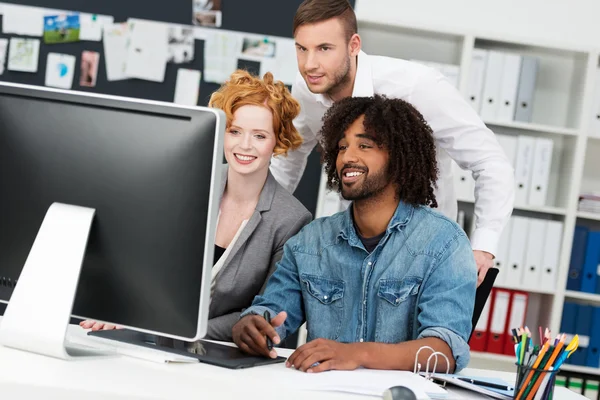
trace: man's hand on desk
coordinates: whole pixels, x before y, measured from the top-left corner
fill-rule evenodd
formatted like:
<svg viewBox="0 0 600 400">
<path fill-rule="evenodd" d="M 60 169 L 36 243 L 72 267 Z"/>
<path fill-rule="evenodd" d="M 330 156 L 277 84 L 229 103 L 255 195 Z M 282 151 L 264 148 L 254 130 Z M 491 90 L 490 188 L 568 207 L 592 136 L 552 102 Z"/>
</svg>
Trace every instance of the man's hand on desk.
<svg viewBox="0 0 600 400">
<path fill-rule="evenodd" d="M 324 339 L 317 339 L 299 347 L 288 359 L 286 363 L 286 367 L 293 367 L 307 373 L 321 372 L 329 370 L 353 370 L 360 367 L 359 356 L 360 351 L 357 351 L 356 344 L 346 344 Z"/>
<path fill-rule="evenodd" d="M 269 336 L 274 344 L 280 344 L 280 339 L 274 328 L 282 325 L 287 317 L 286 312 L 281 312 L 276 317 L 271 320 L 271 324 L 268 323 L 264 317 L 256 315 L 248 315 L 242 318 L 233 326 L 232 333 L 234 343 L 244 352 L 253 355 L 260 355 L 271 358 L 276 358 L 277 354 L 275 350 L 269 350 L 267 346 L 266 336 Z"/>
<path fill-rule="evenodd" d="M 489 269 L 494 266 L 493 255 L 487 252 L 479 250 L 475 250 L 473 251 L 477 267 L 478 273 L 478 277 L 477 286 L 479 286 L 483 281 Z"/>
<path fill-rule="evenodd" d="M 105 330 L 122 329 L 119 326 L 111 324 L 107 324 L 99 322 L 92 320 L 87 320 L 80 322 L 80 326 L 85 329 L 90 329 L 93 331 Z"/>
</svg>

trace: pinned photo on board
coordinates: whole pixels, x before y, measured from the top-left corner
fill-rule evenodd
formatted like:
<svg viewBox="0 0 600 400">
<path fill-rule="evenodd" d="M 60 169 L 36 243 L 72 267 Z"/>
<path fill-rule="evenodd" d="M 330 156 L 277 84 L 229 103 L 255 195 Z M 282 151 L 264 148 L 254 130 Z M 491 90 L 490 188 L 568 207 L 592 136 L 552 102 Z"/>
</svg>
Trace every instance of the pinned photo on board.
<svg viewBox="0 0 600 400">
<path fill-rule="evenodd" d="M 263 39 L 250 38 L 246 37 L 243 41 L 242 48 L 242 55 L 261 57 L 268 57 L 272 58 L 276 56 L 276 42 L 268 39 L 267 38 Z"/>
<path fill-rule="evenodd" d="M 97 78 L 100 55 L 98 52 L 88 51 L 82 51 L 81 64 L 80 86 L 89 87 L 95 87 Z"/>
<path fill-rule="evenodd" d="M 65 89 L 71 89 L 73 81 L 76 57 L 72 55 L 55 53 L 48 53 L 45 80 L 45 85 L 47 86 Z"/>
<path fill-rule="evenodd" d="M 174 26 L 170 26 L 168 32 L 168 62 L 172 62 L 177 64 L 193 62 L 194 58 L 194 48 L 195 44 L 194 31 L 192 27 Z"/>
<path fill-rule="evenodd" d="M 193 0 L 193 24 L 196 25 L 203 26 L 220 27 L 221 25 L 222 14 L 221 9 L 221 0 Z"/>
<path fill-rule="evenodd" d="M 237 69 L 240 69 L 248 71 L 251 75 L 259 76 L 260 74 L 261 67 L 261 63 L 258 61 L 243 59 L 239 58 L 237 64 Z"/>
<path fill-rule="evenodd" d="M 8 70 L 14 71 L 34 73 L 37 72 L 38 66 L 40 43 L 39 39 L 34 39 L 16 38 L 14 37 L 10 39 L 8 62 Z"/>
<path fill-rule="evenodd" d="M 65 43 L 80 41 L 80 19 L 78 14 L 63 14 L 55 16 L 44 16 L 44 43 L 48 44 Z"/>
</svg>

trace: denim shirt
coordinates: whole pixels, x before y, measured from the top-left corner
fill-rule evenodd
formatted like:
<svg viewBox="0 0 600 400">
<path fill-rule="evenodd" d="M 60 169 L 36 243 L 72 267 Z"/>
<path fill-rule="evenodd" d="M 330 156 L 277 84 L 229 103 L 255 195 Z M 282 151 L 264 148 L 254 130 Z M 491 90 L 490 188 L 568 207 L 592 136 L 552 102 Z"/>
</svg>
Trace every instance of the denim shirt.
<svg viewBox="0 0 600 400">
<path fill-rule="evenodd" d="M 282 339 L 288 334 L 295 332 L 306 319 L 308 340 L 323 338 L 347 343 L 356 342 L 396 343 L 429 337 L 439 338 L 450 346 L 458 371 L 465 367 L 469 360 L 469 347 L 467 343 L 471 331 L 477 276 L 476 264 L 470 244 L 464 232 L 456 223 L 427 207 L 414 207 L 400 202 L 383 237 L 371 254 L 366 251 L 355 230 L 350 206 L 346 211 L 313 221 L 285 244 L 283 257 L 267 284 L 265 292 L 255 298 L 251 306 L 240 315 L 270 313 L 272 317 L 284 310 L 288 316 L 283 326 L 277 329 Z"/>
</svg>

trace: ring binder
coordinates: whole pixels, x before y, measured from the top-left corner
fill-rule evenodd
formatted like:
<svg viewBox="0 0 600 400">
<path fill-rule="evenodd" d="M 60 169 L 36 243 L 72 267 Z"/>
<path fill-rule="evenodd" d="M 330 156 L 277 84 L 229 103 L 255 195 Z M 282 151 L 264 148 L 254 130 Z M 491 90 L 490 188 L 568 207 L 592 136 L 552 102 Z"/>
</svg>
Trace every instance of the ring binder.
<svg viewBox="0 0 600 400">
<path fill-rule="evenodd" d="M 433 375 L 437 369 L 438 359 L 438 354 L 445 358 L 446 362 L 446 374 L 449 374 L 449 367 L 450 365 L 449 360 L 445 354 L 436 351 L 432 348 L 428 346 L 422 346 L 417 352 L 415 356 L 414 366 L 413 371 L 414 374 L 418 374 L 424 377 L 425 379 L 433 382 Z M 421 363 L 419 363 L 419 356 L 420 352 L 425 349 L 431 350 L 432 354 L 428 357 L 425 372 L 421 373 Z M 435 362 L 431 371 L 429 369 L 431 358 L 435 356 Z M 445 388 L 447 382 L 443 382 L 440 386 Z"/>
</svg>

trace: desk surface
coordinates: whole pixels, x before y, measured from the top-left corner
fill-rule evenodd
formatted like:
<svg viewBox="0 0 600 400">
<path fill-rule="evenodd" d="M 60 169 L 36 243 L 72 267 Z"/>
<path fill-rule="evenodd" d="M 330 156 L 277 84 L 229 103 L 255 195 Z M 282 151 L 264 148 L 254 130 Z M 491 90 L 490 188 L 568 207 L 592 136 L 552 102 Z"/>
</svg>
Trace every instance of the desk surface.
<svg viewBox="0 0 600 400">
<path fill-rule="evenodd" d="M 115 356 L 65 361 L 7 348 L 0 346 L 0 383 L 2 398 L 14 399 L 29 398 L 42 398 L 50 400 L 90 399 L 137 400 L 188 398 L 200 395 L 204 398 L 248 399 L 252 398 L 269 399 L 280 399 L 284 392 L 286 400 L 355 399 L 373 399 L 373 397 L 341 393 L 295 391 L 273 379 L 274 375 L 304 373 L 285 368 L 284 363 L 241 370 L 230 370 L 203 364 L 162 364 L 121 356 Z M 501 377 L 509 382 L 514 379 L 511 373 L 466 369 L 464 374 Z M 556 398 L 567 400 L 586 399 L 564 388 L 557 388 Z M 475 399 L 480 397 L 455 389 L 456 398 Z M 70 335 L 82 337 L 84 333 L 83 329 L 72 325 L 69 329 Z M 292 351 L 279 349 L 280 356 L 288 356 Z"/>
</svg>

